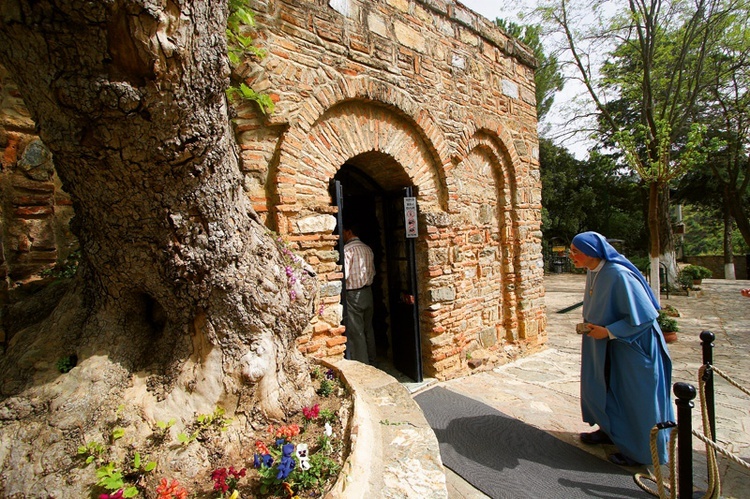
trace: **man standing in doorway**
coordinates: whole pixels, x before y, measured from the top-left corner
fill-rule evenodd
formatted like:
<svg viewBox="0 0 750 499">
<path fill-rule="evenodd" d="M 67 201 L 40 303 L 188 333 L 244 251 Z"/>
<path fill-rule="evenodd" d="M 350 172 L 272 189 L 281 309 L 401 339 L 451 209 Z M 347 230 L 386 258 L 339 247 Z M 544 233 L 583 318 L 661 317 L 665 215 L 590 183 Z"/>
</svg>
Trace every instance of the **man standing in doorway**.
<svg viewBox="0 0 750 499">
<path fill-rule="evenodd" d="M 346 288 L 347 312 L 347 322 L 346 326 L 347 344 L 350 354 L 350 358 L 366 364 L 374 364 L 376 359 L 376 352 L 374 332 L 372 323 L 373 315 L 373 296 L 371 286 L 375 275 L 374 254 L 370 247 L 361 241 L 358 236 L 359 232 L 358 228 L 355 224 L 343 230 L 343 235 L 345 243 L 344 250 L 345 257 L 344 268 Z"/>
</svg>

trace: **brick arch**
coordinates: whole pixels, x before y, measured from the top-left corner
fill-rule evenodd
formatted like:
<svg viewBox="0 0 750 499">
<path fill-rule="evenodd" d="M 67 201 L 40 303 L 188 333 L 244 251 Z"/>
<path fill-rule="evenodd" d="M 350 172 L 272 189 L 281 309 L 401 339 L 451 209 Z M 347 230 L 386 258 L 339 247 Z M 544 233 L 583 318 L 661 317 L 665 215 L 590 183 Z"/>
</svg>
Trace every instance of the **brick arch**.
<svg viewBox="0 0 750 499">
<path fill-rule="evenodd" d="M 285 135 L 279 152 L 277 186 L 279 198 L 310 206 L 316 205 L 327 192 L 329 180 L 348 159 L 370 153 L 381 153 L 391 158 L 402 167 L 409 179 L 417 188 L 421 205 L 428 210 L 445 210 L 447 206 L 445 173 L 439 149 L 446 147 L 441 137 L 434 141 L 429 138 L 438 131 L 426 113 L 420 111 L 415 118 L 398 108 L 370 99 L 375 94 L 380 95 L 387 87 L 375 93 L 369 85 L 370 93 L 359 99 L 351 98 L 337 102 L 323 112 L 312 111 L 312 106 L 304 106 L 296 121 Z M 389 185 L 388 171 L 367 172 L 386 187 L 401 187 Z M 316 102 L 326 102 L 326 92 L 322 90 Z M 408 101 L 404 101 L 408 110 L 417 109 Z M 442 157 L 449 157 L 443 150 Z M 387 95 L 401 95 L 392 92 Z M 428 125 L 425 129 L 420 123 Z"/>
<path fill-rule="evenodd" d="M 502 127 L 494 127 L 493 129 L 481 128 L 475 130 L 473 134 L 465 143 L 467 159 L 477 155 L 484 158 L 492 170 L 492 175 L 496 197 L 497 234 L 493 240 L 501 260 L 502 297 L 498 302 L 498 315 L 506 334 L 506 339 L 513 341 L 518 339 L 519 311 L 517 306 L 520 300 L 523 284 L 518 282 L 521 248 L 518 238 L 519 181 L 511 151 L 506 145 L 510 139 Z"/>
</svg>

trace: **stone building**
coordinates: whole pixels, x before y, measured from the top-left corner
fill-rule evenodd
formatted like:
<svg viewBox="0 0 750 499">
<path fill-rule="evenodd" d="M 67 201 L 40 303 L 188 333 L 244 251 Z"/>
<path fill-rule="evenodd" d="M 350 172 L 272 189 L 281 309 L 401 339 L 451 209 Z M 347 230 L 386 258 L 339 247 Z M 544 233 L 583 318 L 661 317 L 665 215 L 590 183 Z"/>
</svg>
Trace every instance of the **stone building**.
<svg viewBox="0 0 750 499">
<path fill-rule="evenodd" d="M 308 355 L 321 358 L 342 357 L 346 350 L 344 289 L 340 255 L 343 245 L 338 234 L 346 226 L 356 222 L 366 227 L 360 237 L 375 250 L 378 271 L 373 289 L 376 298 L 375 325 L 380 355 L 409 377 L 419 380 L 425 375 L 446 379 L 496 365 L 540 347 L 546 341 L 541 240 L 541 182 L 539 174 L 532 53 L 486 20 L 454 0 L 250 0 L 257 22 L 257 43 L 267 52 L 261 60 L 249 61 L 236 70 L 235 83 L 243 81 L 274 99 L 275 111 L 266 115 L 253 105 L 239 105 L 235 120 L 246 192 L 263 221 L 316 270 L 320 285 L 319 310 L 297 346 Z M 15 134 L 0 127 L 0 152 L 4 151 L 3 174 L 16 169 Z M 24 249 L 4 236 L 7 272 L 14 271 L 11 262 Z M 48 203 L 64 205 L 64 199 L 56 194 Z M 20 201 L 9 202 L 5 193 L 3 207 L 22 205 Z"/>
</svg>

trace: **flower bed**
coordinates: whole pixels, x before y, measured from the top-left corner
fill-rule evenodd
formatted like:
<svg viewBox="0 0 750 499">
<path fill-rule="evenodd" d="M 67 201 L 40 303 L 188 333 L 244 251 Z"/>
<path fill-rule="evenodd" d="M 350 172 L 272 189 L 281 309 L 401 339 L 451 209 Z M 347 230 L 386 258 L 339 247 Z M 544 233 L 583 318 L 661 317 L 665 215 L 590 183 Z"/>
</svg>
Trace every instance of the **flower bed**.
<svg viewBox="0 0 750 499">
<path fill-rule="evenodd" d="M 284 498 L 321 498 L 333 486 L 350 451 L 350 436 L 349 421 L 352 410 L 351 393 L 339 378 L 338 372 L 329 367 L 314 366 L 311 374 L 316 393 L 312 403 L 299 413 L 290 415 L 282 425 L 255 421 L 261 430 L 246 434 L 248 441 L 246 455 L 253 456 L 245 462 L 222 462 L 230 458 L 222 454 L 221 437 L 232 422 L 219 407 L 211 415 L 200 415 L 178 435 L 178 445 L 187 449 L 191 446 L 201 445 L 210 450 L 211 462 L 222 464 L 195 477 L 164 477 L 160 473 L 158 460 L 151 461 L 135 451 L 135 460 L 117 461 L 110 456 L 115 455 L 116 437 L 111 445 L 91 444 L 80 447 L 78 451 L 83 467 L 94 463 L 98 481 L 93 486 L 94 497 L 102 499 L 122 499 L 132 497 L 142 497 L 163 499 L 212 498 L 232 499 L 247 498 L 279 499 Z M 151 441 L 161 445 L 176 445 L 168 442 L 169 429 L 176 423 L 171 422 L 159 424 L 160 434 L 152 436 Z"/>
</svg>

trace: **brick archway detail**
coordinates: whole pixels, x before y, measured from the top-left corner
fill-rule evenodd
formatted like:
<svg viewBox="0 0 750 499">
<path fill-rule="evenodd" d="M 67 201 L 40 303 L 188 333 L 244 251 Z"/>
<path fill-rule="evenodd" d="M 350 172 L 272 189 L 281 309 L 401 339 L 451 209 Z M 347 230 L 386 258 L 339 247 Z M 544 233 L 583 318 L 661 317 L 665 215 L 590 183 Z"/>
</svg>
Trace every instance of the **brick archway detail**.
<svg viewBox="0 0 750 499">
<path fill-rule="evenodd" d="M 355 78 L 324 86 L 300 105 L 300 111 L 281 143 L 277 174 L 279 193 L 286 199 L 303 199 L 322 188 L 327 190 L 327 182 L 347 160 L 361 154 L 375 152 L 387 155 L 400 165 L 413 184 L 418 187 L 420 202 L 430 210 L 447 210 L 448 199 L 446 174 L 451 168 L 451 152 L 437 125 L 428 112 L 420 107 L 406 94 L 385 84 Z"/>
<path fill-rule="evenodd" d="M 494 228 L 495 235 L 487 239 L 485 249 L 496 248 L 501 271 L 491 277 L 501 281 L 495 300 L 498 306 L 497 323 L 502 328 L 506 341 L 517 341 L 519 337 L 519 305 L 524 284 L 517 282 L 517 274 L 519 266 L 518 256 L 521 250 L 517 236 L 518 232 L 518 180 L 514 166 L 510 159 L 510 153 L 505 141 L 510 139 L 500 126 L 492 129 L 474 127 L 474 133 L 461 145 L 464 152 L 462 162 L 457 165 L 458 170 L 464 168 L 463 161 L 476 161 L 479 157 L 491 171 L 491 177 L 487 179 L 487 189 L 493 189 L 497 224 Z M 460 192 L 466 192 L 466 187 L 455 194 L 451 191 L 450 199 L 455 201 L 458 208 L 462 198 Z M 480 274 L 474 286 L 485 287 L 482 283 L 483 278 Z M 457 179 L 463 173 L 451 176 Z"/>
</svg>

